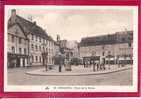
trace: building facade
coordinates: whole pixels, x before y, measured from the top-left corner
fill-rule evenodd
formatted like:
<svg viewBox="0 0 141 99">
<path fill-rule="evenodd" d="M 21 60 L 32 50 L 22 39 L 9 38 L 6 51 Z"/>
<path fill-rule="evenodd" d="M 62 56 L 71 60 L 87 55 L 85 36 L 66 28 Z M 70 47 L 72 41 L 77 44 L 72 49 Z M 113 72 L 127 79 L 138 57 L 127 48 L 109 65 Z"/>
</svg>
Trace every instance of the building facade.
<svg viewBox="0 0 141 99">
<path fill-rule="evenodd" d="M 122 32 L 116 32 L 115 34 L 99 36 L 83 38 L 80 43 L 80 47 L 79 52 L 80 50 L 80 56 L 82 59 L 86 59 L 90 60 L 93 57 L 95 57 L 95 61 L 96 60 L 101 63 L 108 64 L 121 64 L 123 63 L 128 64 L 132 64 L 133 62 L 133 31 L 124 31 Z"/>
<path fill-rule="evenodd" d="M 7 45 L 8 43 L 7 47 L 8 45 L 7 49 L 8 53 L 7 54 L 8 57 L 7 60 L 8 58 L 7 63 L 8 67 L 26 67 L 29 63 L 28 59 L 29 57 L 29 40 L 26 33 L 25 32 L 21 26 L 21 25 L 16 22 L 16 17 L 15 19 L 16 15 L 15 10 L 12 10 L 11 18 L 8 20 L 12 23 L 8 24 L 8 41 Z"/>
<path fill-rule="evenodd" d="M 29 21 L 21 17 L 16 14 L 16 10 L 12 10 L 11 12 L 11 16 L 8 21 L 8 58 L 10 61 L 8 61 L 8 64 L 12 63 L 10 62 L 12 60 L 19 63 L 15 63 L 18 67 L 21 66 L 38 66 L 43 65 L 44 62 L 43 61 L 47 60 L 47 64 L 49 65 L 53 65 L 54 64 L 54 60 L 53 58 L 56 52 L 56 49 L 58 45 L 56 45 L 54 40 L 39 26 L 34 22 Z M 47 58 L 45 59 L 43 59 L 43 53 L 47 53 Z M 16 55 L 16 58 L 18 53 L 18 57 L 20 57 L 20 59 L 18 58 L 15 59 L 15 55 Z M 8 67 L 10 67 L 9 64 Z M 14 53 L 14 56 L 11 55 L 13 55 Z M 20 56 L 19 55 L 20 53 Z M 22 65 L 19 65 L 20 64 Z"/>
</svg>

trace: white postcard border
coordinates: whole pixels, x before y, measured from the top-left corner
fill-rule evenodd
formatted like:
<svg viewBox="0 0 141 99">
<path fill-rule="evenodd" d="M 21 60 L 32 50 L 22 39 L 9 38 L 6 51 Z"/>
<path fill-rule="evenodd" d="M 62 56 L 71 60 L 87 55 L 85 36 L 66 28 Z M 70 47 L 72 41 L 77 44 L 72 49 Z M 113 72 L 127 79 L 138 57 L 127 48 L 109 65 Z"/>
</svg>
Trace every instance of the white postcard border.
<svg viewBox="0 0 141 99">
<path fill-rule="evenodd" d="M 6 5 L 5 8 L 5 22 L 4 42 L 4 92 L 137 92 L 138 80 L 138 45 L 138 7 L 136 6 L 52 6 L 54 5 L 46 6 L 41 6 L 34 5 L 36 6 L 30 5 L 26 6 L 20 5 Z M 36 86 L 30 85 L 31 86 L 21 85 L 17 85 L 19 86 L 13 85 L 8 85 L 7 82 L 7 29 L 8 11 L 9 9 L 13 9 L 12 8 L 16 9 L 16 8 L 20 9 L 24 8 L 25 9 L 33 8 L 34 9 L 60 9 L 58 10 L 65 9 L 100 9 L 116 9 L 127 10 L 132 9 L 133 11 L 133 19 L 134 23 L 133 30 L 133 46 L 134 44 L 133 53 L 133 73 L 133 86 L 99 86 L 55 86 L 57 85 L 53 86 L 49 85 L 40 86 L 34 85 Z M 63 88 L 67 87 L 65 88 L 67 89 L 63 89 Z M 88 89 L 88 87 L 90 88 L 92 89 Z M 59 88 L 61 89 L 56 89 Z M 62 87 L 62 89 L 60 88 Z M 66 88 L 68 87 L 68 89 Z"/>
</svg>

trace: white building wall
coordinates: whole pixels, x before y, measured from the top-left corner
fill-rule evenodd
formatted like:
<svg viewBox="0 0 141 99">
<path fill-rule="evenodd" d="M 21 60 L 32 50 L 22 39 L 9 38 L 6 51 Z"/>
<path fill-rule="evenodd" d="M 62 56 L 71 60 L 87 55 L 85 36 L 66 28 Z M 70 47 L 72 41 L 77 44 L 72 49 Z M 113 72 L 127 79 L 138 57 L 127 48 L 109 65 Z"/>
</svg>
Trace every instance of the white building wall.
<svg viewBox="0 0 141 99">
<path fill-rule="evenodd" d="M 108 55 L 110 51 L 110 55 L 112 55 L 116 57 L 116 56 L 121 55 L 121 56 L 127 54 L 125 55 L 130 55 L 131 54 L 132 56 L 133 52 L 133 47 L 132 43 L 130 48 L 128 44 L 129 43 L 122 43 L 120 44 L 103 45 L 91 46 L 81 47 L 80 48 L 80 56 L 81 58 L 85 57 L 89 57 L 93 55 L 91 54 L 95 52 L 95 56 L 100 56 L 101 58 L 104 57 L 108 56 Z M 103 57 L 103 53 L 104 51 L 104 55 Z M 104 45 L 104 50 L 103 48 Z"/>
</svg>

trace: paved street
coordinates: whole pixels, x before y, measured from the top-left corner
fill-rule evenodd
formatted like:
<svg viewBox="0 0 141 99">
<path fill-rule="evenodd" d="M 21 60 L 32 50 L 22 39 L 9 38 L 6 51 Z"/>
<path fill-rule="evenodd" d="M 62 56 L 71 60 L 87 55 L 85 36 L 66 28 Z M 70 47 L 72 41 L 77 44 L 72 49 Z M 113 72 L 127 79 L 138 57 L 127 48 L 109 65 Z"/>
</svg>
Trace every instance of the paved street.
<svg viewBox="0 0 141 99">
<path fill-rule="evenodd" d="M 28 71 L 44 68 L 42 67 L 31 67 L 29 68 L 16 68 L 8 69 L 8 84 L 11 85 L 132 85 L 132 69 L 122 71 L 113 73 L 98 75 L 94 75 L 78 76 L 37 76 L 24 74 Z"/>
</svg>

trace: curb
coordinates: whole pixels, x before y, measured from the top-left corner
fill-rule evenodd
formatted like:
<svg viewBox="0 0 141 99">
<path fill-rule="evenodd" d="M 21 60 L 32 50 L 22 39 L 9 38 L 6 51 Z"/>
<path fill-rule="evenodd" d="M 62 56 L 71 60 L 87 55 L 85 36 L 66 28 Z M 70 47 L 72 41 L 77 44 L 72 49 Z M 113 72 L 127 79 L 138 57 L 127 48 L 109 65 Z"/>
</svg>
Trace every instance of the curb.
<svg viewBox="0 0 141 99">
<path fill-rule="evenodd" d="M 89 73 L 85 73 L 73 74 L 74 73 L 70 74 L 64 74 L 66 73 L 62 74 L 61 73 L 59 74 L 60 73 L 56 74 L 50 74 L 52 73 L 48 74 L 44 74 L 32 73 L 26 72 L 26 74 L 34 76 L 81 76 L 94 75 L 99 75 L 113 73 L 127 70 L 132 69 L 132 67 L 128 67 L 128 68 L 121 69 L 107 72 L 95 73 L 96 72 L 92 73 L 93 72 Z"/>
</svg>

